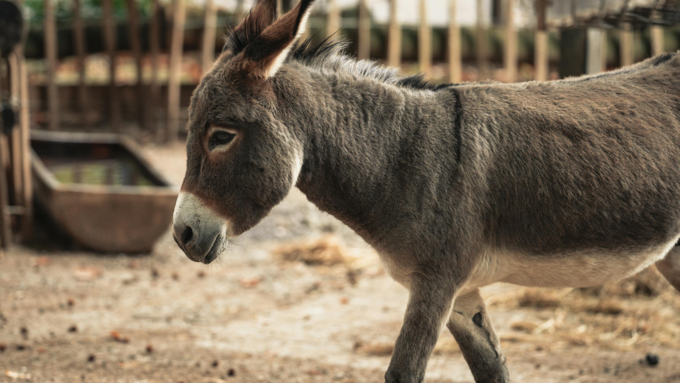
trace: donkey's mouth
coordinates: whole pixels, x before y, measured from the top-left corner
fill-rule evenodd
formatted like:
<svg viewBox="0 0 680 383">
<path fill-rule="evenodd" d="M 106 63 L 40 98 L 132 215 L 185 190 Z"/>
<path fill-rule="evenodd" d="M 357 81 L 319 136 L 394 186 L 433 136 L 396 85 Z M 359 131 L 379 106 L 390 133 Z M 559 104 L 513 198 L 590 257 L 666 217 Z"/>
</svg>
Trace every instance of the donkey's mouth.
<svg viewBox="0 0 680 383">
<path fill-rule="evenodd" d="M 223 251 L 226 247 L 229 240 L 221 235 L 217 235 L 214 240 L 212 245 L 201 262 L 205 264 L 209 264 L 215 260 Z"/>
</svg>

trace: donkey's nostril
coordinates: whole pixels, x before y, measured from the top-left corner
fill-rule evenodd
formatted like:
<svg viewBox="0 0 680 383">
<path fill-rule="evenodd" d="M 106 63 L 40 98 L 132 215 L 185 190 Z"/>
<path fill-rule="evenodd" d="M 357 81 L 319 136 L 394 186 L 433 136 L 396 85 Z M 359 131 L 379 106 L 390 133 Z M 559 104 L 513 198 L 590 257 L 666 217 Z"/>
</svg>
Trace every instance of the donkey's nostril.
<svg viewBox="0 0 680 383">
<path fill-rule="evenodd" d="M 194 233 L 192 229 L 192 228 L 187 226 L 182 234 L 181 239 L 181 241 L 184 246 L 188 246 L 192 241 L 194 237 Z"/>
</svg>

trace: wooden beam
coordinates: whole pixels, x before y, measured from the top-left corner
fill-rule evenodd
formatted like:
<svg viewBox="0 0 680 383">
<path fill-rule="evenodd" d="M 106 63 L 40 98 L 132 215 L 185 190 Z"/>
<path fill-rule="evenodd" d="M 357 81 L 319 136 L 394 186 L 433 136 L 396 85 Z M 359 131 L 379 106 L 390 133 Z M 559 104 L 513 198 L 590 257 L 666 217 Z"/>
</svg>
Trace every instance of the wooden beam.
<svg viewBox="0 0 680 383">
<path fill-rule="evenodd" d="M 23 197 L 22 188 L 23 190 L 22 157 L 23 153 L 22 149 L 21 134 L 19 127 L 19 119 L 17 119 L 9 137 L 9 141 L 11 153 L 11 158 L 10 165 L 12 185 L 12 201 L 14 205 L 23 207 L 25 203 Z M 20 98 L 20 92 L 19 65 L 16 52 L 12 52 L 9 56 L 7 61 L 10 80 L 10 87 L 9 92 L 12 108 L 17 111 L 16 106 L 18 106 Z"/>
<path fill-rule="evenodd" d="M 482 0 L 477 0 L 476 5 L 477 12 L 476 35 L 475 41 L 476 49 L 476 62 L 479 75 L 477 80 L 485 80 L 489 78 L 488 57 L 488 40 L 487 31 L 488 27 L 486 24 L 484 1 Z"/>
<path fill-rule="evenodd" d="M 504 63 L 506 79 L 506 82 L 513 82 L 517 81 L 517 65 L 518 61 L 517 52 L 517 34 L 514 19 L 514 8 L 515 4 L 514 0 L 505 0 L 504 25 L 505 29 L 504 44 L 504 48 L 503 52 L 504 56 Z"/>
<path fill-rule="evenodd" d="M 633 40 L 634 36 L 631 25 L 628 23 L 622 23 L 620 31 L 620 63 L 621 67 L 631 65 L 634 63 L 634 44 Z"/>
<path fill-rule="evenodd" d="M 650 35 L 652 56 L 656 56 L 661 54 L 665 52 L 664 26 L 659 25 L 651 25 L 650 28 Z M 655 10 L 652 14 L 652 19 L 660 19 L 661 15 L 659 11 Z"/>
<path fill-rule="evenodd" d="M 173 25 L 171 47 L 169 69 L 168 92 L 168 117 L 166 141 L 176 140 L 179 136 L 180 112 L 180 81 L 183 47 L 184 32 L 185 12 L 185 5 L 184 0 L 173 0 Z"/>
<path fill-rule="evenodd" d="M 74 0 L 73 7 L 73 20 L 74 44 L 77 58 L 78 72 L 79 77 L 78 82 L 78 110 L 80 114 L 80 124 L 84 129 L 89 130 L 91 126 L 89 117 L 90 113 L 89 101 L 87 97 L 86 80 L 86 50 L 84 33 L 84 29 L 81 12 L 81 0 Z"/>
<path fill-rule="evenodd" d="M 160 50 L 160 13 L 162 10 L 158 0 L 153 0 L 152 3 L 150 31 L 150 45 L 151 67 L 149 90 L 150 94 L 148 106 L 145 117 L 148 121 L 145 125 L 151 127 L 151 130 L 157 140 L 162 140 L 159 136 L 160 129 L 158 129 L 160 120 L 159 112 L 160 100 L 160 90 L 158 82 L 158 58 Z"/>
<path fill-rule="evenodd" d="M 145 96 L 145 90 L 143 82 L 143 67 L 142 56 L 141 39 L 139 27 L 139 14 L 135 0 L 126 0 L 126 5 L 128 17 L 128 21 L 129 41 L 135 62 L 136 76 L 136 92 L 135 96 L 137 100 L 138 110 L 138 121 L 141 127 L 145 127 L 145 111 L 147 107 L 147 99 Z"/>
<path fill-rule="evenodd" d="M 393 67 L 399 67 L 401 62 L 401 49 L 402 41 L 401 26 L 398 20 L 397 14 L 398 6 L 398 0 L 390 0 L 390 7 L 388 33 L 387 64 Z"/>
<path fill-rule="evenodd" d="M 370 17 L 367 2 L 369 0 L 359 0 L 358 25 L 358 50 L 357 55 L 359 59 L 369 59 L 370 55 L 370 48 L 371 28 Z"/>
<path fill-rule="evenodd" d="M 449 14 L 447 54 L 448 52 L 448 81 L 454 83 L 459 83 L 462 79 L 462 66 L 461 43 L 460 27 L 457 18 L 457 0 L 449 0 Z"/>
<path fill-rule="evenodd" d="M 424 74 L 425 78 L 431 78 L 432 56 L 431 28 L 427 20 L 427 11 L 426 0 L 419 0 L 419 23 L 418 38 L 419 66 L 420 72 Z"/>
<path fill-rule="evenodd" d="M 24 241 L 30 238 L 33 220 L 33 192 L 31 162 L 30 129 L 30 119 L 29 92 L 27 71 L 22 47 L 17 48 L 17 55 L 19 70 L 20 111 L 19 115 L 20 121 L 20 128 L 22 147 L 22 168 L 23 188 L 24 214 L 21 223 L 21 236 Z"/>
<path fill-rule="evenodd" d="M 341 26 L 341 15 L 339 7 L 336 0 L 328 0 L 327 16 L 326 37 L 329 37 L 335 34 L 340 34 Z"/>
<path fill-rule="evenodd" d="M 113 17 L 113 7 L 112 0 L 102 0 L 102 14 L 103 18 L 102 23 L 104 35 L 104 43 L 109 59 L 109 112 L 110 124 L 114 131 L 119 132 L 121 127 L 121 122 L 120 105 L 118 91 L 116 84 L 116 30 L 115 21 Z"/>
<path fill-rule="evenodd" d="M 548 77 L 548 45 L 546 20 L 547 0 L 536 0 L 537 26 L 535 33 L 535 49 L 534 54 L 535 58 L 534 67 L 534 79 L 538 81 L 546 81 Z"/>
<path fill-rule="evenodd" d="M 603 40 L 602 36 L 603 30 L 599 28 L 587 28 L 587 39 L 586 70 L 586 74 L 595 74 L 604 71 L 603 65 L 603 54 L 602 50 L 607 48 L 603 46 Z"/>
<path fill-rule="evenodd" d="M 212 67 L 214 59 L 215 51 L 216 29 L 216 10 L 214 0 L 206 0 L 204 19 L 204 29 L 202 45 L 202 54 L 201 58 L 202 72 L 204 74 Z"/>
<path fill-rule="evenodd" d="M 53 130 L 59 129 L 60 116 L 59 115 L 59 106 L 58 91 L 56 81 L 57 59 L 57 34 L 55 16 L 53 4 L 53 0 L 44 0 L 44 27 L 45 55 L 47 63 L 47 86 L 48 100 L 49 120 L 48 129 Z"/>
</svg>

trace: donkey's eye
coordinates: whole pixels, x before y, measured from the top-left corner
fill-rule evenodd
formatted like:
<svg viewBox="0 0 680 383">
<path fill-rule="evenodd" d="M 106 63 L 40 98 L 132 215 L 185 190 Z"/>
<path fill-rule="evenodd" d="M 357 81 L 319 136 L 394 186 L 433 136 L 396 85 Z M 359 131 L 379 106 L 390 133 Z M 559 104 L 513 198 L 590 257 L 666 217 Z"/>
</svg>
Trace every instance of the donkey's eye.
<svg viewBox="0 0 680 383">
<path fill-rule="evenodd" d="M 236 136 L 236 134 L 221 130 L 215 132 L 210 136 L 209 146 L 211 150 L 219 146 L 225 145 L 231 142 Z"/>
</svg>

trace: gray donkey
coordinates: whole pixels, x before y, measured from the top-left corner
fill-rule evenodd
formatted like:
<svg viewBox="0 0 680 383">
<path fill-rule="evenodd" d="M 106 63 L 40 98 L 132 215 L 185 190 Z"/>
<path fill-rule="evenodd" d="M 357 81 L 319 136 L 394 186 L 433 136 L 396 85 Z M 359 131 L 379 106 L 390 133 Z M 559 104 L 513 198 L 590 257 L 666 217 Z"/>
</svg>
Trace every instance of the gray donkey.
<svg viewBox="0 0 680 383">
<path fill-rule="evenodd" d="M 234 29 L 213 68 L 203 77 L 191 100 L 187 145 L 187 171 L 174 213 L 174 239 L 192 261 L 210 263 L 225 249 L 228 240 L 258 224 L 296 185 L 312 203 L 343 221 L 377 250 L 388 273 L 411 292 L 403 323 L 386 376 L 385 382 L 422 382 L 430 354 L 445 323 L 455 338 L 477 382 L 507 382 L 510 378 L 479 288 L 500 281 L 527 286 L 580 287 L 597 285 L 629 276 L 655 263 L 671 284 L 680 289 L 680 248 L 674 247 L 680 236 L 680 54 L 667 54 L 611 73 L 546 83 L 433 85 L 417 77 L 400 77 L 396 71 L 344 56 L 342 42 L 328 41 L 315 47 L 299 42 L 313 0 L 302 0 L 292 11 L 276 19 L 276 0 L 260 0 L 250 14 Z"/>
</svg>

